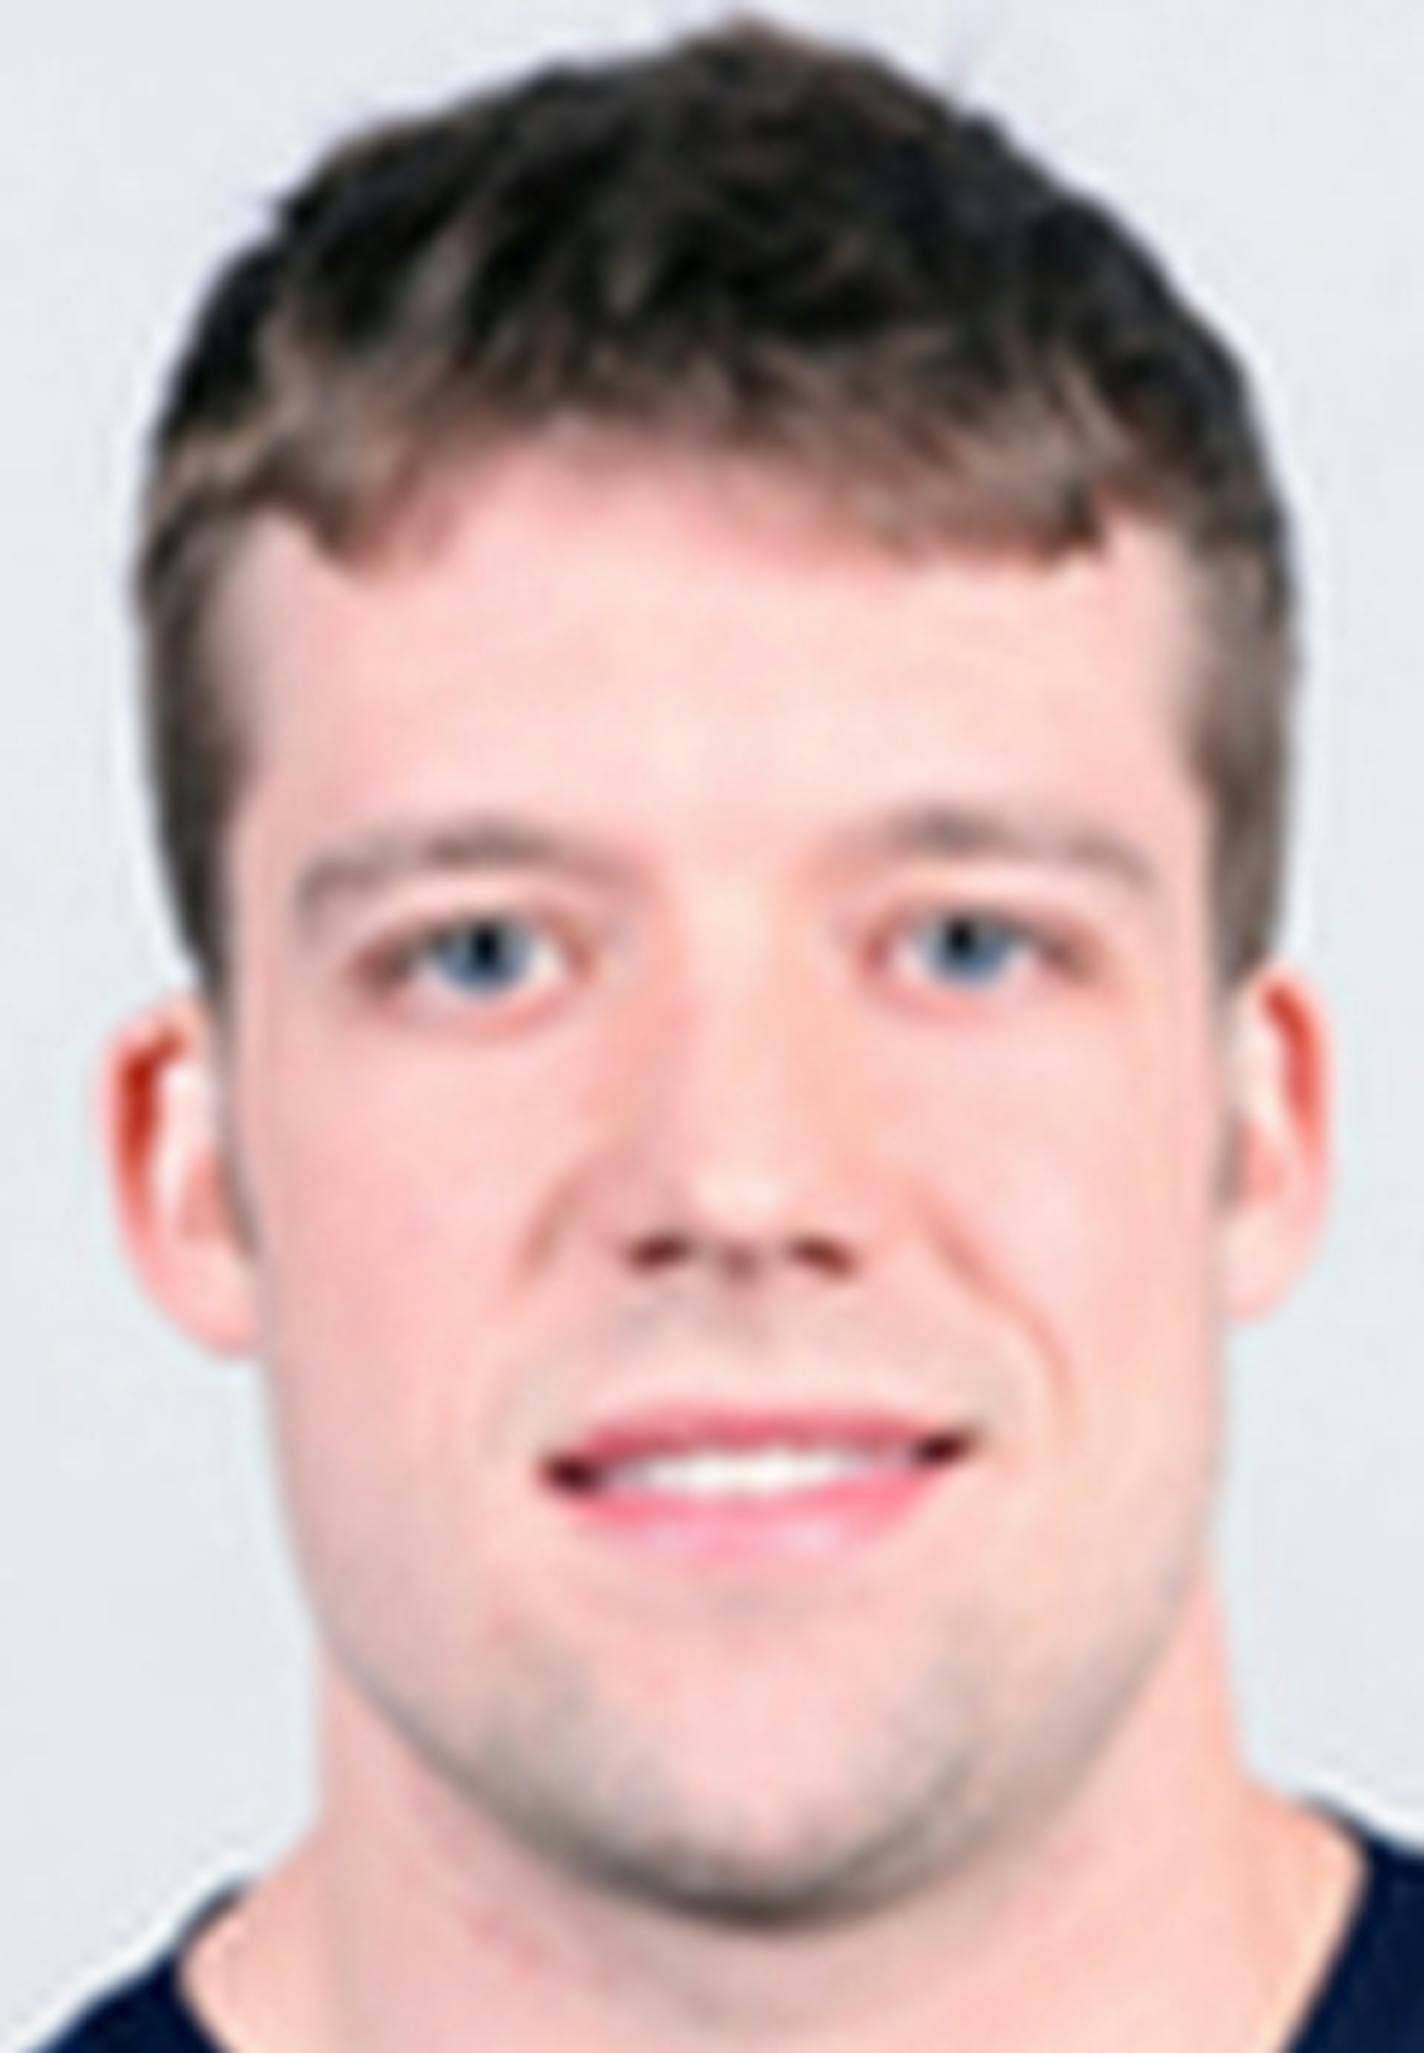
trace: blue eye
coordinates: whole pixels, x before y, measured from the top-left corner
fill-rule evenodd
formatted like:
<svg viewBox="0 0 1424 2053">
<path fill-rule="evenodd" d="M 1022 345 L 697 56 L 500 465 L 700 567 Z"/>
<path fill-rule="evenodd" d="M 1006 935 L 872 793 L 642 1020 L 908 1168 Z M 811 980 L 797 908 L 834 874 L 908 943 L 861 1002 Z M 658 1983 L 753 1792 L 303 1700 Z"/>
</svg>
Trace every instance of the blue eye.
<svg viewBox="0 0 1424 2053">
<path fill-rule="evenodd" d="M 410 956 L 413 969 L 423 969 L 463 995 L 498 996 L 529 983 L 541 936 L 527 923 L 500 916 L 488 916 L 466 921 L 428 936 Z"/>
<path fill-rule="evenodd" d="M 926 943 L 918 952 L 935 979 L 970 987 L 991 985 L 1001 981 L 1031 945 L 1030 937 L 1015 925 L 995 917 L 971 913 L 959 913 L 932 917 L 917 923 L 911 933 Z"/>
</svg>

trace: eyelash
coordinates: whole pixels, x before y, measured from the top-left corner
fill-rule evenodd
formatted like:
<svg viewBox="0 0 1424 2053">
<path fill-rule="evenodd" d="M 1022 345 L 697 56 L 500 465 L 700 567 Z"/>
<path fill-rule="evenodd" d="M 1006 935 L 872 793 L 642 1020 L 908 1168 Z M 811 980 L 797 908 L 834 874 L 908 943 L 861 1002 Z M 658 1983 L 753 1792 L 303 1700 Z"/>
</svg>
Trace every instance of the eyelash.
<svg viewBox="0 0 1424 2053">
<path fill-rule="evenodd" d="M 989 976 L 940 984 L 944 991 L 997 991 L 1025 964 L 1068 972 L 1078 966 L 1079 951 L 1069 938 L 1042 925 L 973 906 L 950 905 L 920 911 L 882 927 L 874 951 L 877 962 L 896 954 L 905 939 L 957 929 L 961 938 L 987 932 L 996 945 L 994 963 Z M 427 979 L 440 983 L 447 993 L 464 998 L 453 979 L 440 976 L 439 952 L 470 941 L 473 935 L 521 933 L 550 940 L 554 951 L 573 961 L 582 951 L 560 930 L 562 922 L 495 910 L 432 925 L 377 953 L 370 966 L 375 986 L 386 991 L 404 991 Z M 495 992 L 489 1005 L 478 1008 L 491 1011 L 500 997 L 527 998 L 530 988 L 527 982 Z M 939 980 L 928 976 L 922 980 L 934 986 Z"/>
<path fill-rule="evenodd" d="M 1065 937 L 1036 924 L 992 911 L 968 906 L 945 906 L 896 921 L 890 928 L 884 950 L 886 956 L 897 954 L 907 939 L 957 932 L 960 941 L 988 935 L 995 945 L 994 964 L 988 977 L 955 978 L 953 985 L 930 976 L 925 980 L 947 990 L 998 990 L 1025 965 L 1064 969 L 1072 967 L 1076 957 Z M 998 973 L 1007 958 L 1009 968 Z"/>
<path fill-rule="evenodd" d="M 427 976 L 437 978 L 439 953 L 457 944 L 468 944 L 472 935 L 496 933 L 507 936 L 512 932 L 548 938 L 558 932 L 553 922 L 493 910 L 432 925 L 378 953 L 374 961 L 375 982 L 384 990 L 408 987 Z M 561 938 L 555 945 L 568 957 L 576 952 L 570 942 Z M 454 988 L 452 980 L 446 980 L 446 988 Z"/>
</svg>

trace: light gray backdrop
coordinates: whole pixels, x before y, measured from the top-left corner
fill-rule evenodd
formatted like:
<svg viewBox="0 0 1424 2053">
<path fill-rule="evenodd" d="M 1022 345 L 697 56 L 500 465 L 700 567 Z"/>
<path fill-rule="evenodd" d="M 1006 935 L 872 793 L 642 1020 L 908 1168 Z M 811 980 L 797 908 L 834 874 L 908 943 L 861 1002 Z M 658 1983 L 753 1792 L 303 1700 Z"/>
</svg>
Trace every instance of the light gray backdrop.
<svg viewBox="0 0 1424 2053">
<path fill-rule="evenodd" d="M 636 39 L 716 10 L 644 0 L 251 0 L 226 9 L 167 0 L 49 0 L 0 31 L 0 208 L 3 692 L 0 714 L 0 1292 L 6 1346 L 0 1389 L 0 2040 L 14 2044 L 164 1937 L 199 1892 L 266 1863 L 300 1824 L 308 1800 L 307 1645 L 268 1487 L 252 1373 L 208 1362 L 167 1331 L 128 1277 L 111 1230 L 94 1140 L 93 1078 L 106 1029 L 177 972 L 150 868 L 128 716 L 129 650 L 120 590 L 138 436 L 178 325 L 215 254 L 253 225 L 264 197 L 341 125 L 547 50 Z M 1303 839 L 1290 936 L 1336 1010 L 1342 1131 L 1339 1195 L 1319 1268 L 1287 1311 L 1235 1349 L 1236 1453 L 1224 1534 L 1248 1739 L 1256 1760 L 1282 1783 L 1363 1803 L 1377 1818 L 1424 1835 L 1424 1163 L 1424 974 L 1419 899 L 1424 836 L 1424 422 L 1424 247 L 1424 8 L 1407 0 L 786 0 L 781 18 L 869 36 L 1007 111 L 1023 132 L 1121 199 L 1252 352 L 1302 517 L 1313 598 Z"/>
</svg>

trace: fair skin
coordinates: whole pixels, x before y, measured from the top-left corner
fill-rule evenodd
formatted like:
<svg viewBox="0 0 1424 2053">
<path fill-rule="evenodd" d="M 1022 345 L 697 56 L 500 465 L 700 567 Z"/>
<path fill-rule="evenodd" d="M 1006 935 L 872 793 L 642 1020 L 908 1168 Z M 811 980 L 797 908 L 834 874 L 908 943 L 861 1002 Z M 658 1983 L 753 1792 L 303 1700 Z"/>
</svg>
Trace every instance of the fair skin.
<svg viewBox="0 0 1424 2053">
<path fill-rule="evenodd" d="M 1235 1748 L 1207 1538 L 1220 1456 L 1223 1330 L 1272 1306 L 1306 1261 L 1327 1180 L 1324 1035 L 1310 992 L 1278 963 L 1224 995 L 1212 980 L 1205 802 L 1184 761 L 1180 705 L 1194 662 L 1188 584 L 1174 544 L 1138 525 L 1060 563 L 878 550 L 756 471 L 577 442 L 516 450 L 459 483 L 410 545 L 356 571 L 274 520 L 251 538 L 219 626 L 252 721 L 256 755 L 231 834 L 233 1007 L 221 1032 L 190 999 L 161 1006 L 121 1038 L 109 1073 L 110 1152 L 132 1253 L 162 1305 L 208 1347 L 261 1357 L 296 1548 L 321 1634 L 323 1794 L 310 1838 L 196 1948 L 185 1969 L 192 2002 L 236 2053 L 408 2053 L 516 2045 L 530 2053 L 694 2053 L 715 2046 L 881 2053 L 985 2043 L 1004 2053 L 1276 2053 L 1336 1944 L 1359 1880 L 1356 1853 L 1332 1828 L 1253 1786 Z M 673 1403 L 753 1419 L 885 1411 L 949 1437 L 895 1517 L 821 1535 L 735 1498 L 715 1545 L 693 1515 L 630 1530 L 599 1522 L 548 1465 L 600 1426 Z M 557 863 L 475 833 L 494 814 L 582 852 Z M 516 944 L 507 978 L 469 938 L 498 913 Z"/>
</svg>

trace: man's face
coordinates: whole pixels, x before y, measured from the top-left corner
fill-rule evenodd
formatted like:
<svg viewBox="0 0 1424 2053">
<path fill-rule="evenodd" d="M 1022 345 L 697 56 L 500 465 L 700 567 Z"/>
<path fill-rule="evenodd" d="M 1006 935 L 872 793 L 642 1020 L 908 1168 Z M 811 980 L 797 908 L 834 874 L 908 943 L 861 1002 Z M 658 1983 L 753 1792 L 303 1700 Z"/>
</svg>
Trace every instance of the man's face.
<svg viewBox="0 0 1424 2053">
<path fill-rule="evenodd" d="M 767 481 L 649 458 L 577 463 L 528 450 L 462 486 L 439 533 L 381 567 L 347 572 L 275 525 L 253 541 L 222 623 L 255 731 L 255 762 L 231 841 L 236 1009 L 224 1076 L 234 1169 L 245 1199 L 253 1312 L 298 1547 L 332 1663 L 438 1787 L 545 1855 L 651 1900 L 829 1908 L 922 1878 L 995 1820 L 1032 1812 L 1080 1776 L 1172 1639 L 1198 1575 L 1217 1453 L 1227 1079 L 1209 968 L 1206 807 L 1183 761 L 1181 701 L 1194 662 L 1182 570 L 1168 542 L 1132 528 L 1054 568 L 942 552 L 912 563 L 821 523 Z M 864 1464 L 867 1419 L 938 1441 L 939 1459 L 828 1470 L 627 1465 L 682 1444 L 831 1439 Z"/>
</svg>

